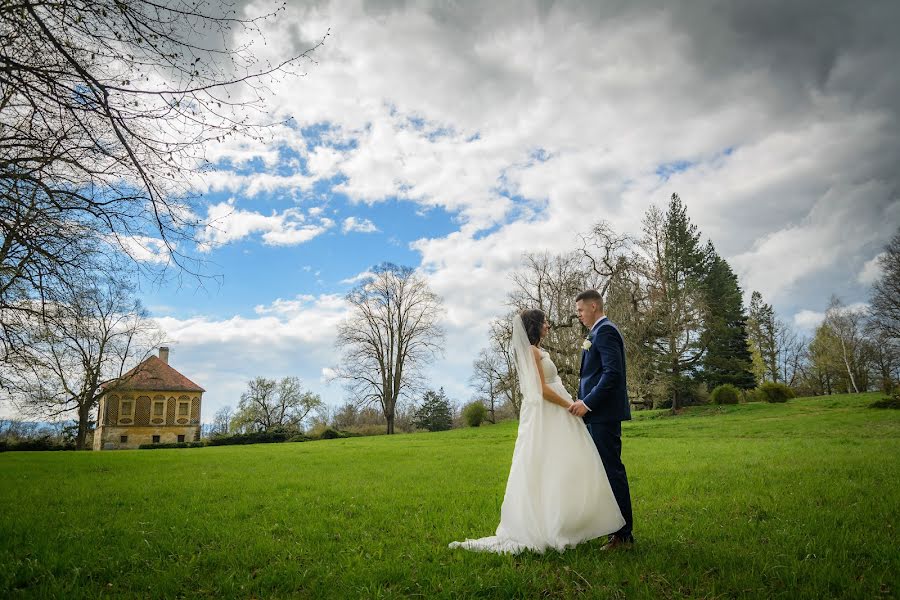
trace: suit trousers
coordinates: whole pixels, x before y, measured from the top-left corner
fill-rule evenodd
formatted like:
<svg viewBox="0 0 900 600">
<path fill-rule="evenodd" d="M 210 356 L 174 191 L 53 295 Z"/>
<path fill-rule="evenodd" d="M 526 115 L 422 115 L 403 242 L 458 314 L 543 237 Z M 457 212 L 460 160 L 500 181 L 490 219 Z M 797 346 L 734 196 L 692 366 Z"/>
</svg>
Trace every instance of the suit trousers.
<svg viewBox="0 0 900 600">
<path fill-rule="evenodd" d="M 630 493 L 625 466 L 621 459 L 621 421 L 608 422 L 586 423 L 587 427 L 602 460 L 612 490 L 626 524 L 614 535 L 626 538 L 631 536 L 633 523 Z"/>
</svg>

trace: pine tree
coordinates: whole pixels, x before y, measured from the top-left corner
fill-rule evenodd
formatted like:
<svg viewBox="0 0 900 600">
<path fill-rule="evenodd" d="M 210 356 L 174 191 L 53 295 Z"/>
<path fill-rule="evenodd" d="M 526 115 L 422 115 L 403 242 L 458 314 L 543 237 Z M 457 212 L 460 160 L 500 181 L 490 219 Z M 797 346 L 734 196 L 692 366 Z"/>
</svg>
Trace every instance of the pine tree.
<svg viewBox="0 0 900 600">
<path fill-rule="evenodd" d="M 755 290 L 751 296 L 748 320 L 748 336 L 754 360 L 754 370 L 760 382 L 767 381 L 779 382 L 778 356 L 778 347 L 779 323 L 776 319 L 774 309 L 771 305 L 763 302 L 761 294 Z"/>
<path fill-rule="evenodd" d="M 704 304 L 703 289 L 707 251 L 700 243 L 700 234 L 696 226 L 690 222 L 686 208 L 677 194 L 673 194 L 666 214 L 662 215 L 653 207 L 643 221 L 645 234 L 642 245 L 647 256 L 647 275 L 649 282 L 649 294 L 655 335 L 653 340 L 656 368 L 671 400 L 673 411 L 677 410 L 688 393 L 695 370 L 699 367 L 704 351 L 702 340 Z"/>
<path fill-rule="evenodd" d="M 452 425 L 452 411 L 450 403 L 445 394 L 443 388 L 440 388 L 438 392 L 431 390 L 425 392 L 422 405 L 416 411 L 414 422 L 415 426 L 420 429 L 426 429 L 430 431 L 442 431 L 451 429 Z"/>
<path fill-rule="evenodd" d="M 742 389 L 752 389 L 756 384 L 748 339 L 747 320 L 742 301 L 742 292 L 737 278 L 727 261 L 717 254 L 710 243 L 707 249 L 710 258 L 704 283 L 706 308 L 704 339 L 706 350 L 703 360 L 703 379 L 711 390 L 722 384 L 731 384 Z"/>
</svg>

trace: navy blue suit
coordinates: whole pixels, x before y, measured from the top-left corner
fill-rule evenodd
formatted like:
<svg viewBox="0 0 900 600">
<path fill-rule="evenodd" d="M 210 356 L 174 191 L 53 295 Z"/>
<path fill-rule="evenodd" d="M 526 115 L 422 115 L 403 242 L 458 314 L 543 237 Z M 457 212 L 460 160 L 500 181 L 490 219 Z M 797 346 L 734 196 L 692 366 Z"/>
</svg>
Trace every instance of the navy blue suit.
<svg viewBox="0 0 900 600">
<path fill-rule="evenodd" d="M 625 467 L 621 460 L 621 421 L 632 419 L 627 392 L 624 342 L 618 328 L 604 316 L 592 329 L 588 337 L 591 347 L 582 354 L 578 397 L 591 409 L 583 418 L 602 460 L 613 492 L 626 523 L 615 535 L 627 538 L 631 536 L 633 523 L 630 494 Z"/>
</svg>

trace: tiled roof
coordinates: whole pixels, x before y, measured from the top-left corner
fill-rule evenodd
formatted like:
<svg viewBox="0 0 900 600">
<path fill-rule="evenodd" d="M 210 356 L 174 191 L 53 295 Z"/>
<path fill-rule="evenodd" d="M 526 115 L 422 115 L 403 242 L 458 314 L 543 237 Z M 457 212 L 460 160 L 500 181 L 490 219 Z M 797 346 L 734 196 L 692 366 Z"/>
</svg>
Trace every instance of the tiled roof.
<svg viewBox="0 0 900 600">
<path fill-rule="evenodd" d="M 205 390 L 170 366 L 156 355 L 148 358 L 120 378 L 105 382 L 100 386 L 107 391 L 114 389 L 118 391 L 132 390 L 204 392 Z"/>
</svg>

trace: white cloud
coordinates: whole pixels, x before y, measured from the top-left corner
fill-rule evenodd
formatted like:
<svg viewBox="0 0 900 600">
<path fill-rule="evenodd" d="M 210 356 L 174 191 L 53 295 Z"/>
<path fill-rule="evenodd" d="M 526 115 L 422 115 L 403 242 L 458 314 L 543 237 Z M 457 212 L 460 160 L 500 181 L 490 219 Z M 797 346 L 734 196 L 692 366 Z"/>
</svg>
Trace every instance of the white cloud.
<svg viewBox="0 0 900 600">
<path fill-rule="evenodd" d="M 865 263 L 862 270 L 859 274 L 858 279 L 859 282 L 865 285 L 872 285 L 882 277 L 882 270 L 879 262 L 885 253 L 881 253 Z"/>
<path fill-rule="evenodd" d="M 794 325 L 810 333 L 816 329 L 824 320 L 826 315 L 825 311 L 818 311 L 807 309 L 803 309 L 796 313 L 793 318 Z M 844 306 L 841 312 L 866 312 L 869 308 L 869 304 L 865 302 L 855 302 L 848 305 Z"/>
<path fill-rule="evenodd" d="M 793 321 L 796 326 L 802 329 L 810 332 L 814 330 L 824 321 L 825 313 L 821 312 L 804 309 L 794 315 Z"/>
<path fill-rule="evenodd" d="M 306 218 L 299 209 L 292 208 L 266 215 L 256 212 L 235 208 L 233 199 L 228 202 L 224 202 L 208 207 L 207 225 L 200 235 L 200 249 L 204 251 L 242 239 L 254 234 L 261 233 L 263 242 L 268 245 L 285 246 L 301 244 L 322 234 L 333 226 L 333 221 L 326 218 L 320 218 L 314 223 L 308 223 Z"/>
<path fill-rule="evenodd" d="M 171 260 L 171 253 L 165 242 L 161 239 L 135 235 L 136 236 L 121 236 L 116 238 L 118 242 L 125 250 L 131 258 L 140 262 L 145 262 L 159 264 L 168 264 Z"/>
<path fill-rule="evenodd" d="M 373 222 L 368 219 L 358 219 L 352 216 L 347 218 L 343 221 L 342 230 L 345 233 L 351 232 L 370 233 L 377 232 L 379 231 Z"/>
<path fill-rule="evenodd" d="M 779 69 L 805 67 L 768 56 L 769 46 L 744 47 L 748 32 L 735 30 L 727 15 L 695 14 L 692 9 L 645 10 L 642 5 L 621 9 L 598 4 L 590 9 L 558 4 L 547 10 L 531 3 L 500 4 L 473 17 L 462 4 L 440 10 L 413 4 L 376 7 L 331 3 L 291 8 L 296 30 L 283 23 L 272 35 L 277 39 L 314 39 L 330 25 L 332 33 L 308 78 L 280 86 L 281 110 L 303 124 L 328 123 L 327 143 L 311 152 L 309 172 L 344 175 L 336 190 L 357 201 L 371 203 L 393 198 L 410 199 L 424 208 L 440 206 L 459 217 L 460 230 L 443 239 L 418 240 L 423 265 L 458 313 L 471 315 L 468 273 L 485 272 L 477 287 L 481 294 L 502 300 L 507 274 L 522 249 L 559 250 L 574 246 L 573 235 L 603 217 L 620 230 L 638 234 L 642 215 L 650 203 L 664 204 L 672 191 L 680 192 L 698 226 L 734 264 L 746 289 L 759 289 L 775 303 L 794 303 L 804 281 L 831 279 L 867 245 L 883 238 L 900 206 L 878 169 L 887 169 L 885 156 L 896 155 L 896 116 L 879 103 L 848 104 L 855 90 L 839 89 L 867 57 L 838 51 L 833 88 L 813 82 L 802 90 L 793 85 L 809 73 L 782 78 Z M 721 34 L 711 41 L 698 29 L 707 26 Z M 684 163 L 660 178 L 659 166 Z M 722 45 L 713 52 L 698 49 L 713 42 Z M 810 285 L 808 293 L 830 293 Z"/>
<path fill-rule="evenodd" d="M 374 273 L 368 270 L 359 273 L 349 278 L 344 279 L 339 283 L 346 284 L 355 284 L 374 278 Z"/>
<path fill-rule="evenodd" d="M 323 396 L 327 402 L 337 405 L 342 399 L 340 387 L 320 380 L 324 369 L 333 368 L 339 356 L 334 348 L 335 331 L 346 310 L 342 296 L 326 294 L 319 296 L 303 295 L 291 300 L 277 299 L 270 304 L 256 307 L 256 317 L 235 316 L 223 319 L 200 316 L 188 318 L 160 317 L 155 320 L 167 334 L 172 352 L 170 361 L 174 367 L 207 390 L 204 396 L 203 419 L 209 421 L 218 408 L 227 405 L 236 405 L 249 380 L 257 376 L 276 378 L 292 375 L 301 377 L 308 389 Z"/>
</svg>

